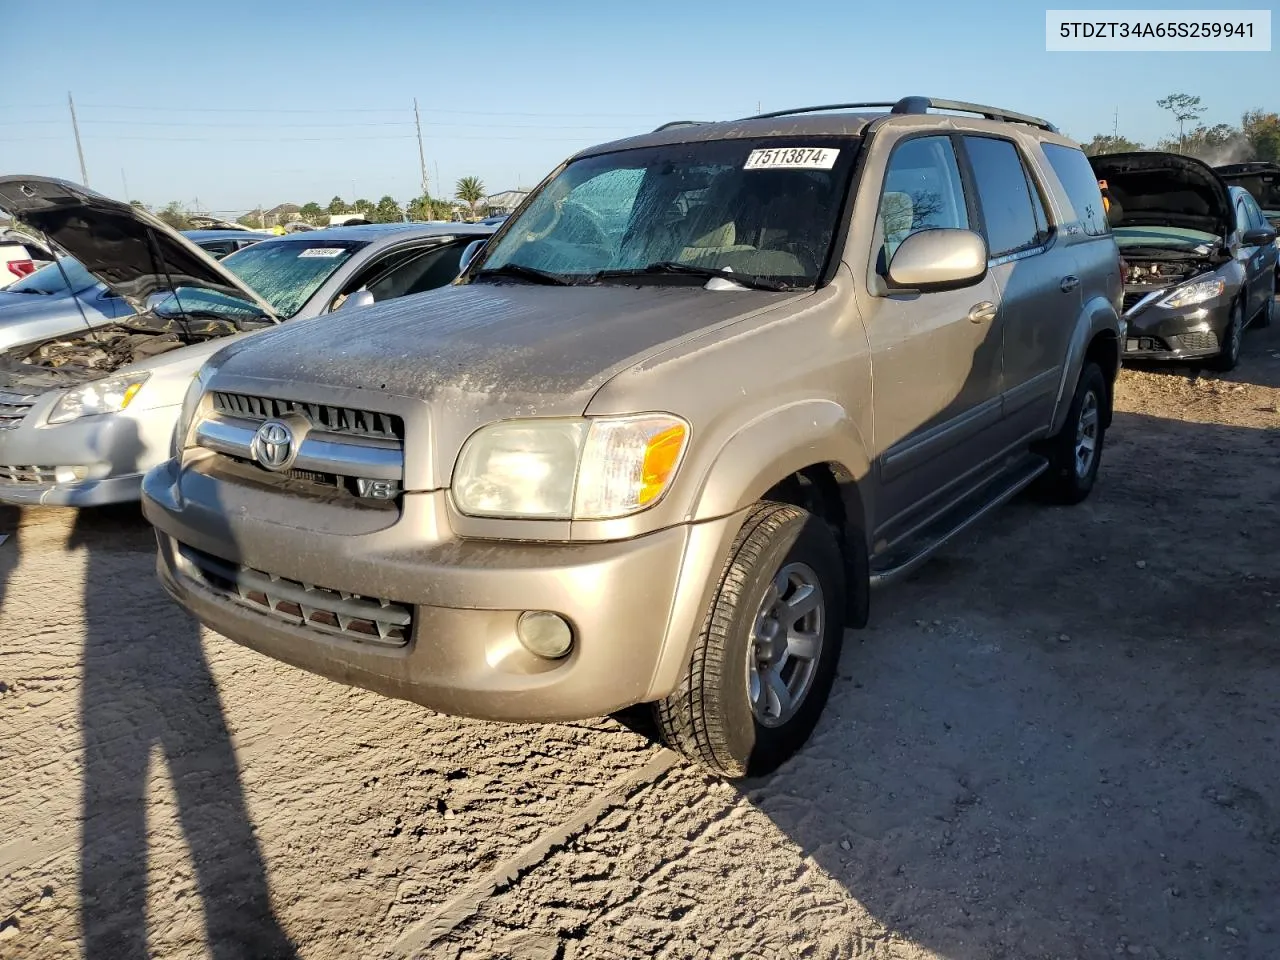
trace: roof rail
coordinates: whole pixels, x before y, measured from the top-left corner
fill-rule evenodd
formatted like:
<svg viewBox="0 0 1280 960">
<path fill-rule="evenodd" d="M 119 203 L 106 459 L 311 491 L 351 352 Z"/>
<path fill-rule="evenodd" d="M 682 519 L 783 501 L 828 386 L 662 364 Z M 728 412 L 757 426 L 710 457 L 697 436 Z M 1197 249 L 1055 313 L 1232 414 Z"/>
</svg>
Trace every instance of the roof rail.
<svg viewBox="0 0 1280 960">
<path fill-rule="evenodd" d="M 684 120 L 678 120 L 663 124 L 652 131 L 654 133 L 677 127 L 699 125 L 706 123 L 706 121 Z"/>
<path fill-rule="evenodd" d="M 743 120 L 780 117 L 802 114 L 841 110 L 868 108 L 889 108 L 889 112 L 896 114 L 923 114 L 932 109 L 979 114 L 987 119 L 1026 124 L 1057 133 L 1057 127 L 1043 119 L 990 106 L 928 97 L 908 96 L 893 102 L 860 102 L 831 104 L 775 111 L 744 118 Z"/>
<path fill-rule="evenodd" d="M 897 114 L 924 114 L 930 109 L 944 110 L 977 114 L 991 120 L 1021 123 L 1057 133 L 1058 129 L 1052 124 L 1044 119 L 995 107 L 967 102 L 925 97 L 910 96 L 902 98 L 892 106 L 891 112 Z"/>
<path fill-rule="evenodd" d="M 772 118 L 801 114 L 869 107 L 887 108 L 896 105 L 892 102 L 858 102 L 856 103 L 841 103 L 782 110 L 758 114 L 751 117 L 740 118 L 744 120 Z"/>
</svg>

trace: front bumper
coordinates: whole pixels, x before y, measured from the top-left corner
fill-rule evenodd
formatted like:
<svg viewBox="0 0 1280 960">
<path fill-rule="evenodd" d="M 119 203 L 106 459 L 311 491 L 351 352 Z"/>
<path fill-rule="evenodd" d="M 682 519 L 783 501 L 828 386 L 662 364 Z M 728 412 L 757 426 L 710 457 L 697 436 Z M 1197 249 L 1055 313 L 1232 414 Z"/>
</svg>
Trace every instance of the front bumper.
<svg viewBox="0 0 1280 960">
<path fill-rule="evenodd" d="M 452 714 L 504 721 L 555 721 L 599 716 L 667 694 L 679 679 L 718 570 L 741 520 L 741 515 L 668 529 L 627 541 L 581 544 L 457 540 L 444 526 L 444 492 L 405 494 L 400 520 L 380 530 L 326 532 L 323 516 L 307 530 L 267 519 L 267 514 L 200 495 L 217 489 L 188 476 L 189 487 L 180 484 L 180 467 L 171 460 L 151 471 L 143 482 L 142 508 L 159 535 L 158 576 L 169 593 L 208 627 L 238 643 L 322 676 Z M 195 553 L 252 575 L 335 596 L 357 595 L 413 612 L 403 646 L 386 646 L 286 619 L 204 575 L 188 558 Z M 544 660 L 524 649 L 516 635 L 517 618 L 526 610 L 551 610 L 573 626 L 574 648 L 561 660 Z"/>
<path fill-rule="evenodd" d="M 167 457 L 170 441 L 180 408 L 175 406 L 88 417 L 62 424 L 50 425 L 45 422 L 47 404 L 44 397 L 15 429 L 0 430 L 0 504 L 86 507 L 138 500 L 143 473 Z"/>
<path fill-rule="evenodd" d="M 1171 309 L 1153 304 L 1125 317 L 1128 325 L 1123 346 L 1123 359 L 1185 360 L 1215 356 L 1220 352 L 1222 336 L 1230 321 L 1230 301 L 1223 298 L 1188 307 Z"/>
</svg>

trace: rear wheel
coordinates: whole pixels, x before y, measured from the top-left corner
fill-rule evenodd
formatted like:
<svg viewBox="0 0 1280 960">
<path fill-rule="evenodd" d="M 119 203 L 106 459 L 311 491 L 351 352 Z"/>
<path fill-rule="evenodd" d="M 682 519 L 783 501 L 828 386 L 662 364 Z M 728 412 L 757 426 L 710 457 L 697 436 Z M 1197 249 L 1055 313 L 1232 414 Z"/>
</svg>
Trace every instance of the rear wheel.
<svg viewBox="0 0 1280 960">
<path fill-rule="evenodd" d="M 1096 480 L 1105 439 L 1106 381 L 1101 370 L 1095 363 L 1086 362 L 1081 372 L 1063 427 L 1045 443 L 1043 451 L 1049 461 L 1049 468 L 1041 478 L 1037 488 L 1051 501 L 1068 505 L 1081 502 L 1089 495 Z"/>
<path fill-rule="evenodd" d="M 823 520 L 800 507 L 764 501 L 752 509 L 734 543 L 678 689 L 656 705 L 657 720 L 664 740 L 673 748 L 727 778 L 770 773 L 804 744 L 815 726 L 828 697 L 841 651 L 845 587 L 842 557 L 831 529 Z"/>
<path fill-rule="evenodd" d="M 1221 372 L 1231 371 L 1239 364 L 1244 326 L 1244 309 L 1240 300 L 1232 306 L 1228 323 L 1222 337 L 1220 351 L 1210 362 L 1211 368 Z"/>
</svg>

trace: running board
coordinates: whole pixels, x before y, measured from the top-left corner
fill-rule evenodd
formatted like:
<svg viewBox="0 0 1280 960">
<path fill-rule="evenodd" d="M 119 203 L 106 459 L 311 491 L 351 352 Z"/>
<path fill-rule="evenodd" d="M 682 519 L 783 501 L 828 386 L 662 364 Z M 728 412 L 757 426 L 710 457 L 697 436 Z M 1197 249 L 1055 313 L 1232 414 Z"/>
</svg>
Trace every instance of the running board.
<svg viewBox="0 0 1280 960">
<path fill-rule="evenodd" d="M 1048 469 L 1048 461 L 1039 455 L 1019 462 L 1011 471 L 1002 473 L 978 488 L 892 550 L 871 559 L 870 583 L 872 588 L 882 587 L 914 571 L 947 542 L 996 508 L 1010 500 Z"/>
</svg>

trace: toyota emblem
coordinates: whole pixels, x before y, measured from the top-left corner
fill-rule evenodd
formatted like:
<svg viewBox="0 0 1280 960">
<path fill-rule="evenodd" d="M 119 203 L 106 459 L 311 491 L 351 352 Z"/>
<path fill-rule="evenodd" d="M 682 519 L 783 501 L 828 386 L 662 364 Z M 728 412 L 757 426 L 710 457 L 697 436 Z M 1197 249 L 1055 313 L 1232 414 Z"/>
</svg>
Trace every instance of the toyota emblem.
<svg viewBox="0 0 1280 960">
<path fill-rule="evenodd" d="M 279 420 L 271 419 L 263 423 L 255 433 L 251 446 L 251 454 L 258 463 L 270 470 L 277 471 L 285 468 L 294 459 L 294 434 L 289 425 Z"/>
</svg>

